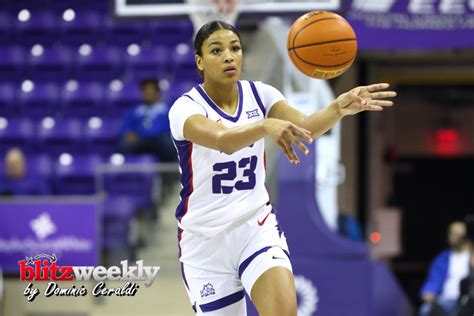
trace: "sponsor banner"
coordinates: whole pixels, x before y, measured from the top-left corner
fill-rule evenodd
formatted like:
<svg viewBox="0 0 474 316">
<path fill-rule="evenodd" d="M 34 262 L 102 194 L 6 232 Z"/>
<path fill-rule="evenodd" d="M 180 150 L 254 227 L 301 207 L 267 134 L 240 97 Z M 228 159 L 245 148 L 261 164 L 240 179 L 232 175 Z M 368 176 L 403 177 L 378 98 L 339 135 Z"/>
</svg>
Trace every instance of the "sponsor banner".
<svg viewBox="0 0 474 316">
<path fill-rule="evenodd" d="M 466 48 L 474 48 L 474 0 L 349 0 L 345 16 L 356 32 L 359 50 L 440 50 Z"/>
<path fill-rule="evenodd" d="M 7 273 L 19 273 L 18 261 L 22 258 L 33 258 L 38 254 L 54 254 L 63 265 L 88 266 L 93 266 L 98 263 L 99 243 L 98 236 L 99 232 L 98 221 L 98 207 L 95 202 L 63 203 L 56 203 L 44 201 L 27 202 L 14 201 L 6 203 L 0 203 L 0 267 Z"/>
</svg>

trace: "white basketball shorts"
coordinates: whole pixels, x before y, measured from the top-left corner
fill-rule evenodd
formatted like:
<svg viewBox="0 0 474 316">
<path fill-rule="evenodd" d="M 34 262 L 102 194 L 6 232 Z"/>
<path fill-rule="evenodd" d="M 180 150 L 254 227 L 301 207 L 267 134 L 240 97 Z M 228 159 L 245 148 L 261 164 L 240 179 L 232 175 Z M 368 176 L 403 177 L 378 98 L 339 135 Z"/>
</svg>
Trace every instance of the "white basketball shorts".
<svg viewBox="0 0 474 316">
<path fill-rule="evenodd" d="M 286 239 L 278 224 L 275 213 L 269 203 L 253 215 L 229 229 L 211 238 L 178 229 L 178 235 L 182 276 L 193 308 L 198 315 L 215 316 L 221 316 L 246 315 L 246 305 L 244 297 L 245 292 L 250 296 L 253 285 L 264 272 L 273 267 L 282 266 L 292 271 Z"/>
</svg>

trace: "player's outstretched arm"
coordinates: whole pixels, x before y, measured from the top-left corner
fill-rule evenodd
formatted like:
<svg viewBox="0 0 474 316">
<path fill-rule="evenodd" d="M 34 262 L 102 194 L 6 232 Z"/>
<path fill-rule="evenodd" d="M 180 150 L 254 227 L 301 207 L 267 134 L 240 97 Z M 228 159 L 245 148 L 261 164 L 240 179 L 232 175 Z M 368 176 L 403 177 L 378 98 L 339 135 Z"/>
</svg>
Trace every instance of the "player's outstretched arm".
<svg viewBox="0 0 474 316">
<path fill-rule="evenodd" d="M 253 123 L 232 128 L 228 128 L 221 124 L 207 118 L 200 114 L 196 114 L 189 117 L 184 124 L 184 135 L 186 139 L 194 143 L 226 153 L 231 154 L 252 144 L 267 135 L 271 137 L 278 144 L 289 160 L 293 163 L 298 163 L 299 159 L 291 146 L 294 145 L 307 155 L 308 151 L 301 141 L 312 142 L 311 132 L 295 125 L 287 121 L 275 119 L 266 119 Z"/>
<path fill-rule="evenodd" d="M 285 101 L 281 101 L 275 104 L 270 111 L 269 117 L 287 120 L 295 124 L 312 132 L 312 137 L 315 138 L 323 134 L 331 128 L 342 118 L 347 115 L 354 115 L 363 111 L 381 111 L 385 107 L 394 105 L 392 101 L 382 99 L 388 98 L 397 96 L 395 91 L 383 91 L 389 88 L 389 84 L 385 83 L 379 83 L 366 86 L 360 86 L 353 89 L 348 92 L 342 94 L 327 107 L 309 116 L 307 116 L 290 106 Z"/>
</svg>

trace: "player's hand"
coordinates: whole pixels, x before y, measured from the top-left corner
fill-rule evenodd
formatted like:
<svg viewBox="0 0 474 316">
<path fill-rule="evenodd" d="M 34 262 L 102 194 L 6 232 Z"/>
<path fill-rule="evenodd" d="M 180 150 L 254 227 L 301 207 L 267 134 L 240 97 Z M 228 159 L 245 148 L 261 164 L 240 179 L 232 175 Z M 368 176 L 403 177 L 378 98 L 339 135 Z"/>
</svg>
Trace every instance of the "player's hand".
<svg viewBox="0 0 474 316">
<path fill-rule="evenodd" d="M 382 111 L 384 106 L 385 107 L 393 106 L 393 102 L 388 100 L 380 100 L 382 99 L 394 97 L 397 95 L 395 91 L 381 91 L 389 88 L 389 83 L 378 83 L 366 86 L 360 86 L 353 89 L 346 93 L 342 94 L 336 99 L 335 104 L 337 112 L 342 116 L 353 115 L 363 111 Z"/>
<path fill-rule="evenodd" d="M 295 145 L 302 152 L 307 155 L 309 150 L 301 141 L 312 143 L 313 140 L 311 132 L 287 121 L 270 118 L 264 120 L 263 124 L 266 134 L 270 136 L 278 145 L 291 163 L 298 164 L 300 161 L 293 148 L 292 145 Z"/>
</svg>

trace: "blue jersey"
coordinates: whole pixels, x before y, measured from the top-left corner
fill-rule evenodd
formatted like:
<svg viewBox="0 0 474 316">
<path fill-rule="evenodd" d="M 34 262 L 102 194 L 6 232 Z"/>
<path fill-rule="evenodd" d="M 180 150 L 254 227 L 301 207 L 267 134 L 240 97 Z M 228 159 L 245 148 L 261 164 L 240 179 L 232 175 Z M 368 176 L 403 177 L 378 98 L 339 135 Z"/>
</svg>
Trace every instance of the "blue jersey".
<svg viewBox="0 0 474 316">
<path fill-rule="evenodd" d="M 141 104 L 133 108 L 126 113 L 121 128 L 121 135 L 122 135 L 128 132 L 134 132 L 141 138 L 148 138 L 157 136 L 163 133 L 169 133 L 168 106 L 163 102 L 159 101 L 151 105 Z"/>
</svg>

